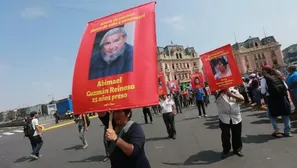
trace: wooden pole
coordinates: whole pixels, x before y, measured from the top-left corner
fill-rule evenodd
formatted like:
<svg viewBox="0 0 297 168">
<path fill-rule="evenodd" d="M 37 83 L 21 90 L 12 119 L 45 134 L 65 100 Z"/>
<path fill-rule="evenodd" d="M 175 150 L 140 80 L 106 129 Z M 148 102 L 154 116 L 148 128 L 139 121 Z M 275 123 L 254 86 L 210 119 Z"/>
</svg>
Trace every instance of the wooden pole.
<svg viewBox="0 0 297 168">
<path fill-rule="evenodd" d="M 113 119 L 113 112 L 111 111 L 109 111 L 110 115 L 109 113 L 109 123 L 108 127 L 109 129 L 113 129 L 112 121 Z"/>
</svg>

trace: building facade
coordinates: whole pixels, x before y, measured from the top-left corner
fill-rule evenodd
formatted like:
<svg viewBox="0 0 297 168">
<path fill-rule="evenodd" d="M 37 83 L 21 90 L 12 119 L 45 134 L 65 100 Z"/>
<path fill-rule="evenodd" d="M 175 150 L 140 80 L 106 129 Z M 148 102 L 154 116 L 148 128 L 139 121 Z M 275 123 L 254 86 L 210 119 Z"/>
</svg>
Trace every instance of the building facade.
<svg viewBox="0 0 297 168">
<path fill-rule="evenodd" d="M 282 51 L 284 58 L 284 62 L 288 65 L 293 65 L 297 64 L 297 44 L 293 44 Z"/>
<path fill-rule="evenodd" d="M 269 36 L 262 39 L 258 37 L 251 37 L 245 41 L 243 42 L 238 43 L 238 42 L 232 46 L 234 56 L 240 71 L 242 75 L 256 72 L 260 72 L 263 66 L 265 65 L 269 65 L 283 72 L 284 72 L 286 66 L 284 62 L 281 50 L 281 44 L 278 43 L 273 36 Z"/>
<path fill-rule="evenodd" d="M 189 83 L 190 81 L 190 74 L 197 72 L 202 72 L 202 63 L 199 56 L 195 50 L 194 47 L 189 47 L 185 48 L 181 45 L 169 45 L 165 47 L 157 47 L 158 61 L 158 68 L 159 72 L 164 72 L 166 82 L 173 80 L 178 80 L 181 84 L 184 83 Z"/>
</svg>

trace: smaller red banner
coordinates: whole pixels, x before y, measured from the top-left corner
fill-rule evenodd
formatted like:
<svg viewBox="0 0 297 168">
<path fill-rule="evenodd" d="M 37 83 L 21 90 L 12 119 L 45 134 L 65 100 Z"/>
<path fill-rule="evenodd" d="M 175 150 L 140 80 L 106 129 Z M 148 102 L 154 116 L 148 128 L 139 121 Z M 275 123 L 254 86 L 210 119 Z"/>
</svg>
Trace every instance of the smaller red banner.
<svg viewBox="0 0 297 168">
<path fill-rule="evenodd" d="M 204 82 L 204 78 L 202 73 L 200 72 L 192 74 L 190 76 L 191 81 L 192 89 L 196 89 L 203 88 L 205 87 Z"/>
<path fill-rule="evenodd" d="M 163 72 L 159 72 L 158 77 L 158 90 L 159 96 L 164 95 L 168 94 L 167 93 L 164 74 Z"/>
<path fill-rule="evenodd" d="M 179 90 L 178 81 L 176 80 L 172 80 L 174 81 L 169 81 L 168 84 L 169 88 L 171 92 L 178 92 Z"/>
<path fill-rule="evenodd" d="M 232 50 L 232 46 L 229 44 L 224 46 L 206 53 L 200 56 L 201 59 L 203 63 L 205 73 L 208 80 L 209 86 L 212 92 L 213 91 L 220 90 L 234 86 L 241 85 L 242 83 L 242 78 L 233 54 Z"/>
</svg>

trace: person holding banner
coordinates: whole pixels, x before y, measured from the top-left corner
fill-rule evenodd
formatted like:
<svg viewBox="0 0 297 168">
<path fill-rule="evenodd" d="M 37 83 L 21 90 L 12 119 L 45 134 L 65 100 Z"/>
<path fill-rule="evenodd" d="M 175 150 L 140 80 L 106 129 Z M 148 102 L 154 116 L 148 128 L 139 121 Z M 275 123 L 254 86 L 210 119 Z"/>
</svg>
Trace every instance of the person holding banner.
<svg viewBox="0 0 297 168">
<path fill-rule="evenodd" d="M 146 156 L 144 147 L 145 143 L 145 136 L 141 126 L 137 123 L 131 120 L 132 114 L 131 109 L 125 109 L 123 110 L 118 110 L 113 112 L 113 117 L 115 124 L 114 129 L 110 128 L 106 129 L 106 136 L 107 140 L 111 142 L 109 149 L 111 165 L 112 168 L 151 168 L 150 164 Z"/>
<path fill-rule="evenodd" d="M 232 136 L 232 146 L 234 154 L 239 155 L 237 156 L 242 157 L 244 156 L 241 151 L 242 149 L 242 137 L 241 139 L 242 131 L 242 119 L 240 109 L 240 103 L 244 101 L 244 98 L 237 90 L 232 87 L 220 91 L 216 96 L 216 103 L 218 110 L 219 121 L 219 125 L 221 130 L 221 137 L 223 149 L 221 156 L 222 160 L 229 156 L 228 155 L 231 149 L 230 136 L 231 138 L 230 132 L 231 130 Z"/>
<path fill-rule="evenodd" d="M 165 95 L 163 95 L 163 99 L 160 104 L 160 105 L 162 109 L 162 116 L 167 130 L 168 136 L 168 138 L 176 139 L 176 135 L 175 122 L 174 117 L 175 119 L 176 111 L 175 104 L 173 100 L 167 96 Z"/>
<path fill-rule="evenodd" d="M 199 118 L 203 117 L 202 116 L 202 111 L 205 118 L 206 117 L 207 117 L 205 110 L 204 103 L 205 105 L 204 99 L 203 88 L 199 88 L 201 89 L 197 89 L 193 92 L 195 92 L 196 102 L 197 107 L 199 112 Z"/>
</svg>

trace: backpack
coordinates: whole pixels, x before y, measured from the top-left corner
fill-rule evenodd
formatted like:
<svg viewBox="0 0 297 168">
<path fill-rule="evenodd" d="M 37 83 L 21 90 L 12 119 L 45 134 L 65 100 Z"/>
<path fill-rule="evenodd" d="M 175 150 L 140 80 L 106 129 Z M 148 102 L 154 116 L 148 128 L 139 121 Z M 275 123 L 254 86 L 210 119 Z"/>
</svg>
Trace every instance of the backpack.
<svg viewBox="0 0 297 168">
<path fill-rule="evenodd" d="M 34 135 L 35 131 L 32 124 L 32 119 L 29 119 L 25 121 L 24 129 L 23 129 L 25 137 L 32 137 Z"/>
<path fill-rule="evenodd" d="M 268 91 L 269 95 L 274 96 L 287 96 L 287 89 L 282 79 L 278 77 L 271 78 L 265 77 L 268 89 Z"/>
</svg>

